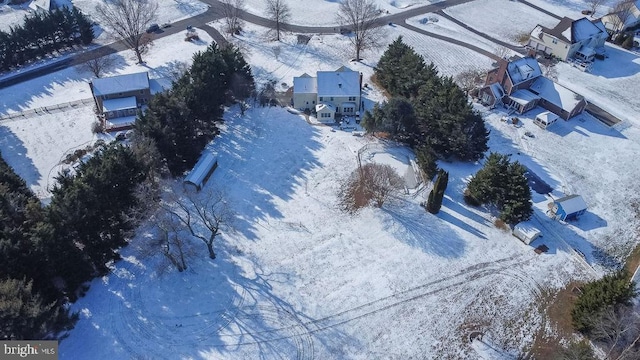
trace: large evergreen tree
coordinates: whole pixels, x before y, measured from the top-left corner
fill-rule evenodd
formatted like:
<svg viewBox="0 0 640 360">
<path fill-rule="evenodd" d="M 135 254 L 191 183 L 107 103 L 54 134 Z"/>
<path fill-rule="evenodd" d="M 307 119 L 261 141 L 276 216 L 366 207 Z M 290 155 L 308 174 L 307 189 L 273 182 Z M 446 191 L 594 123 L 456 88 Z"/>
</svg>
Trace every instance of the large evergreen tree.
<svg viewBox="0 0 640 360">
<path fill-rule="evenodd" d="M 484 204 L 490 204 L 496 206 L 500 212 L 500 219 L 509 224 L 513 224 L 527 220 L 531 217 L 533 213 L 531 199 L 531 192 L 527 180 L 525 176 L 526 168 L 517 162 L 510 162 L 509 156 L 496 153 L 491 153 L 488 157 L 482 169 L 477 172 L 472 178 L 468 185 L 468 189 L 469 195 L 479 203 Z"/>
</svg>

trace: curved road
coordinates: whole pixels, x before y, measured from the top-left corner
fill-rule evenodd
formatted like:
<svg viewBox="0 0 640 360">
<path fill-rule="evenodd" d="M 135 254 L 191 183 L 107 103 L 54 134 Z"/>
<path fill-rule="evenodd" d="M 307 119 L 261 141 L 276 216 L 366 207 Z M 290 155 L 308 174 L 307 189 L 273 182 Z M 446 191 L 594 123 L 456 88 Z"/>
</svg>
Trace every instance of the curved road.
<svg viewBox="0 0 640 360">
<path fill-rule="evenodd" d="M 442 10 L 449 7 L 473 1 L 474 0 L 447 0 L 438 3 L 412 8 L 399 13 L 382 16 L 376 21 L 376 26 L 384 26 L 389 23 L 393 23 L 419 33 L 441 40 L 455 44 L 489 57 L 493 59 L 497 59 L 496 55 L 474 45 L 455 39 L 426 31 L 405 23 L 408 18 L 423 15 L 429 13 L 436 13 L 493 42 L 523 54 L 523 48 L 508 44 L 476 30 L 468 26 L 462 22 L 446 14 Z M 53 63 L 27 72 L 16 74 L 0 80 L 0 89 L 79 64 L 89 59 L 100 57 L 129 49 L 123 41 L 119 41 L 84 51 Z M 222 45 L 227 43 L 226 39 L 215 29 L 205 24 L 223 17 L 220 2 L 216 0 L 202 0 L 210 6 L 206 12 L 187 19 L 175 22 L 171 27 L 163 29 L 157 33 L 153 34 L 154 39 L 182 32 L 187 26 L 197 27 L 207 32 L 218 44 Z M 306 26 L 290 24 L 281 24 L 282 29 L 293 32 L 302 33 L 339 33 L 340 25 L 330 26 Z M 271 28 L 275 27 L 274 21 L 253 14 L 241 9 L 238 16 L 244 21 L 258 25 Z M 525 1 L 521 1 L 526 5 L 557 18 L 558 16 Z"/>
</svg>

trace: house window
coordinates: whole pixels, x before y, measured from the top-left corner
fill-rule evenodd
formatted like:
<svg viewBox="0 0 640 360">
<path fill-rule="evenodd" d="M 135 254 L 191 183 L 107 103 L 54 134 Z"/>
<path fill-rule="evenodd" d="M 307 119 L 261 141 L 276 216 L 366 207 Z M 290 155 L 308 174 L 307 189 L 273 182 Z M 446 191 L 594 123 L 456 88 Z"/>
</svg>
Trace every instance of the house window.
<svg viewBox="0 0 640 360">
<path fill-rule="evenodd" d="M 553 38 L 552 41 L 553 44 L 557 44 L 558 42 L 559 41 L 555 38 Z"/>
<path fill-rule="evenodd" d="M 122 96 L 124 94 L 122 93 L 118 93 L 118 96 Z"/>
<path fill-rule="evenodd" d="M 144 90 L 140 90 L 140 94 L 143 95 L 144 94 Z"/>
<path fill-rule="evenodd" d="M 334 97 L 330 97 L 330 101 L 334 101 Z"/>
<path fill-rule="evenodd" d="M 323 97 L 319 97 L 319 100 L 320 102 L 323 101 Z"/>
<path fill-rule="evenodd" d="M 315 101 L 312 101 L 312 104 L 315 104 Z"/>
<path fill-rule="evenodd" d="M 348 100 L 349 101 L 355 101 L 356 99 L 356 98 L 354 95 L 353 97 L 349 97 Z"/>
</svg>

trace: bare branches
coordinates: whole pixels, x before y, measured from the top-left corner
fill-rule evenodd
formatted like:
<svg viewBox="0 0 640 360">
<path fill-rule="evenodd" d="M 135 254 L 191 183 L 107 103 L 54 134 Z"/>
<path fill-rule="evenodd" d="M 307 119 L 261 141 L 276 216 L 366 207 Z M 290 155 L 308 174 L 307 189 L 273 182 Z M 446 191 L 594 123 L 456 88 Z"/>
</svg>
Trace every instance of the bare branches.
<svg viewBox="0 0 640 360">
<path fill-rule="evenodd" d="M 88 72 L 92 74 L 97 78 L 100 78 L 102 74 L 111 68 L 115 63 L 115 58 L 109 54 L 105 56 L 96 58 L 85 56 L 80 56 L 79 60 L 81 64 L 77 66 L 78 70 L 84 72 Z"/>
<path fill-rule="evenodd" d="M 200 240 L 206 245 L 211 259 L 215 259 L 216 255 L 213 247 L 214 241 L 223 229 L 232 229 L 233 214 L 220 191 L 212 191 L 203 193 L 186 193 L 183 197 L 173 196 L 170 203 L 164 202 L 162 206 L 176 221 L 178 221 L 191 236 Z"/>
<path fill-rule="evenodd" d="M 223 17 L 226 24 L 226 31 L 233 36 L 240 31 L 242 24 L 240 17 L 240 12 L 244 7 L 244 0 L 220 0 L 220 13 Z"/>
<path fill-rule="evenodd" d="M 589 8 L 591 12 L 591 17 L 594 18 L 597 10 L 599 7 L 605 3 L 605 0 L 585 0 L 585 4 L 588 5 Z"/>
<path fill-rule="evenodd" d="M 612 15 L 614 15 L 612 19 L 612 23 L 614 30 L 619 31 L 624 30 L 626 26 L 628 21 L 633 14 L 633 9 L 634 5 L 633 1 L 627 0 L 620 0 L 614 4 Z"/>
<path fill-rule="evenodd" d="M 459 74 L 455 77 L 455 81 L 460 87 L 466 93 L 481 85 L 484 81 L 485 74 L 481 71 L 476 69 L 471 69 L 463 72 Z"/>
<path fill-rule="evenodd" d="M 397 191 L 403 187 L 403 180 L 391 166 L 382 164 L 372 163 L 368 163 L 353 172 L 340 192 L 341 202 L 341 207 L 346 211 L 352 213 L 363 207 L 367 206 L 371 203 L 377 207 L 381 207 L 393 192 Z"/>
<path fill-rule="evenodd" d="M 282 24 L 289 20 L 291 15 L 290 9 L 287 3 L 283 0 L 266 0 L 266 12 L 268 18 L 275 22 L 276 40 L 280 42 L 280 38 L 281 28 Z"/>
<path fill-rule="evenodd" d="M 138 59 L 139 63 L 143 63 L 142 54 L 150 40 L 145 31 L 156 18 L 158 8 L 158 4 L 152 0 L 114 0 L 114 1 L 99 5 L 95 8 L 100 22 L 107 25 L 107 29 L 113 33 L 116 37 L 124 41 L 135 53 Z"/>
<path fill-rule="evenodd" d="M 339 11 L 337 15 L 338 22 L 343 26 L 349 28 L 352 33 L 349 38 L 355 48 L 355 55 L 357 60 L 360 60 L 360 55 L 361 51 L 377 46 L 383 30 L 376 23 L 381 13 L 374 0 L 343 0 L 340 5 Z"/>
</svg>

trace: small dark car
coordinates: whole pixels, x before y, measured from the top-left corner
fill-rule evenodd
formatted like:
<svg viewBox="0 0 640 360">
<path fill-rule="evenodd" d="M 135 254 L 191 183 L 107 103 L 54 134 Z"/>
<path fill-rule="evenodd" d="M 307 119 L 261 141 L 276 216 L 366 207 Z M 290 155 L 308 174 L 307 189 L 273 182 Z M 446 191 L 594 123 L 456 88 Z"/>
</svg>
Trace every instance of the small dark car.
<svg viewBox="0 0 640 360">
<path fill-rule="evenodd" d="M 160 29 L 159 25 L 154 23 L 149 26 L 146 31 L 148 33 L 152 33 L 158 31 Z"/>
</svg>

